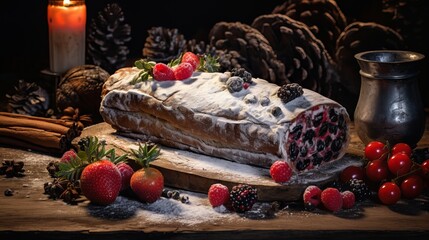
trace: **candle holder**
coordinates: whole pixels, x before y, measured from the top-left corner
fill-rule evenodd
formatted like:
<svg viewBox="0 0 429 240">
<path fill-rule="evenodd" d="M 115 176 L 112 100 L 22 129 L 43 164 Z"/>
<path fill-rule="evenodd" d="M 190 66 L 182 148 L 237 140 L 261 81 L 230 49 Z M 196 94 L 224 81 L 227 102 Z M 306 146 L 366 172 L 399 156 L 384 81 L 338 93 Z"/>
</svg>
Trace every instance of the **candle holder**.
<svg viewBox="0 0 429 240">
<path fill-rule="evenodd" d="M 86 6 L 84 0 L 49 0 L 47 11 L 49 30 L 49 40 L 50 62 L 50 71 L 58 74 L 62 74 L 73 67 L 79 66 L 85 64 L 85 39 L 86 17 Z"/>
</svg>

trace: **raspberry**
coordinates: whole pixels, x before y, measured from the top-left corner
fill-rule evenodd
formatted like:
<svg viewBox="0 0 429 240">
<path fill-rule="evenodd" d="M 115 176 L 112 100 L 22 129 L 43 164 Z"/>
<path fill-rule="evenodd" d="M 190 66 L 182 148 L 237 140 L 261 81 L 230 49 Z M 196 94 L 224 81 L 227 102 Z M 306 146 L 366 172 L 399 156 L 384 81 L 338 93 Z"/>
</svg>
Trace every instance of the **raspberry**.
<svg viewBox="0 0 429 240">
<path fill-rule="evenodd" d="M 342 207 L 343 202 L 342 200 L 342 196 L 338 189 L 334 188 L 328 187 L 321 192 L 321 200 L 325 208 L 333 212 L 335 212 L 339 211 Z"/>
<path fill-rule="evenodd" d="M 292 175 L 292 170 L 288 163 L 287 163 L 284 161 L 278 160 L 271 165 L 270 170 L 270 174 L 273 180 L 278 183 L 283 183 L 289 181 Z"/>
<path fill-rule="evenodd" d="M 177 67 L 173 69 L 175 79 L 178 80 L 183 80 L 188 78 L 191 77 L 194 70 L 191 64 L 186 62 L 182 62 L 184 63 L 180 63 Z"/>
<path fill-rule="evenodd" d="M 317 207 L 320 203 L 320 196 L 322 191 L 321 190 L 318 186 L 313 185 L 309 185 L 305 190 L 303 194 L 303 200 L 305 205 L 308 206 Z"/>
<path fill-rule="evenodd" d="M 208 198 L 210 203 L 213 207 L 217 207 L 222 205 L 226 203 L 229 199 L 229 191 L 228 187 L 222 184 L 218 183 L 211 185 L 208 191 Z"/>
<path fill-rule="evenodd" d="M 132 174 L 133 176 L 134 171 L 131 167 L 131 166 L 123 162 L 119 163 L 116 166 L 120 172 L 122 180 L 122 182 L 121 191 L 125 190 L 130 187 L 130 181 Z"/>
<path fill-rule="evenodd" d="M 65 152 L 60 159 L 60 162 L 65 162 L 63 163 L 69 162 L 73 159 L 77 157 L 77 155 L 75 151 L 73 150 L 69 150 Z"/>
<path fill-rule="evenodd" d="M 191 64 L 193 68 L 193 71 L 195 71 L 198 67 L 200 63 L 200 61 L 199 57 L 195 54 L 191 52 L 185 52 L 182 57 L 181 60 L 181 62 L 186 62 Z"/>
<path fill-rule="evenodd" d="M 173 71 L 170 67 L 163 63 L 157 63 L 153 68 L 153 76 L 155 80 L 161 81 L 170 80 L 174 80 L 175 78 L 174 72 Z"/>
<path fill-rule="evenodd" d="M 348 209 L 353 207 L 355 203 L 355 196 L 353 192 L 347 190 L 341 193 L 342 197 L 342 203 L 343 201 L 342 208 L 344 209 Z"/>
</svg>

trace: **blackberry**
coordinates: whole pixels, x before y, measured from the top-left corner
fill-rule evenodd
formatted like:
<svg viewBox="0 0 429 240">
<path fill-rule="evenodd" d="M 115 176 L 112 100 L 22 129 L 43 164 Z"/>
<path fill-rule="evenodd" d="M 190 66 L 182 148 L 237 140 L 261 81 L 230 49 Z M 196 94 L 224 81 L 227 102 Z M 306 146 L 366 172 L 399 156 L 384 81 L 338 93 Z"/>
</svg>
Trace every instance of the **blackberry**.
<svg viewBox="0 0 429 240">
<path fill-rule="evenodd" d="M 290 83 L 292 84 L 286 84 L 280 87 L 277 93 L 277 96 L 281 99 L 283 103 L 287 103 L 300 96 L 303 95 L 303 89 L 299 84 L 295 83 Z"/>
<path fill-rule="evenodd" d="M 345 190 L 349 190 L 353 192 L 357 201 L 363 201 L 371 197 L 371 192 L 370 190 L 364 181 L 359 179 L 351 179 L 346 183 Z"/>
<path fill-rule="evenodd" d="M 252 207 L 256 202 L 258 197 L 257 194 L 257 189 L 253 187 L 246 184 L 240 184 L 238 185 L 233 187 L 230 193 L 230 198 L 232 206 L 232 207 L 236 212 L 241 213 L 245 212 L 251 209 Z"/>
<path fill-rule="evenodd" d="M 233 68 L 231 71 L 231 76 L 237 76 L 242 78 L 244 82 L 251 83 L 252 83 L 252 74 L 244 69 L 245 68 Z"/>
<path fill-rule="evenodd" d="M 242 90 L 243 88 L 243 84 L 244 82 L 242 78 L 241 77 L 233 76 L 234 77 L 230 77 L 226 82 L 227 87 L 228 89 L 231 93 L 236 92 L 238 92 Z"/>
</svg>

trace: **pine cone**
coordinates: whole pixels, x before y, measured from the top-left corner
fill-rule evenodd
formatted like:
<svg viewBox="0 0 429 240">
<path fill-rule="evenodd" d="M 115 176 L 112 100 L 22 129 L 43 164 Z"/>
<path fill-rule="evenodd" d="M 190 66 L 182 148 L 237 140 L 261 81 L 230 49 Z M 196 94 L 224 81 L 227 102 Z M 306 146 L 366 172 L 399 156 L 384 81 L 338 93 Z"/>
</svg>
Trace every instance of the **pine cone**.
<svg viewBox="0 0 429 240">
<path fill-rule="evenodd" d="M 21 114 L 25 115 L 38 116 L 45 117 L 47 113 L 49 106 L 49 96 L 46 90 L 42 88 L 35 83 L 30 83 L 23 80 L 19 80 L 18 85 L 14 87 L 14 93 L 10 95 L 6 93 L 7 105 L 7 111 L 9 112 Z"/>
<path fill-rule="evenodd" d="M 232 23 L 224 22 L 219 22 L 213 26 L 209 34 L 211 45 L 215 46 L 217 50 L 217 56 L 219 56 L 219 62 L 221 66 L 221 71 L 229 71 L 234 68 L 243 68 L 250 72 L 253 76 L 261 78 L 271 82 L 288 82 L 284 72 L 284 65 L 278 60 L 276 55 L 266 38 L 257 30 L 248 25 L 237 22 Z"/>
<path fill-rule="evenodd" d="M 356 22 L 349 25 L 340 36 L 337 43 L 336 58 L 337 59 L 339 72 L 341 76 L 341 84 L 345 86 L 349 91 L 358 96 L 360 89 L 360 83 L 359 66 L 354 56 L 356 54 L 363 51 L 389 49 L 393 50 L 396 49 L 401 49 L 404 45 L 402 37 L 392 29 L 376 23 L 370 23 Z"/>
<path fill-rule="evenodd" d="M 85 65 L 73 68 L 66 72 L 59 84 L 57 90 L 57 106 L 61 111 L 69 107 L 78 108 L 81 114 L 91 114 L 96 120 L 99 116 L 99 110 L 101 99 L 101 91 L 104 83 L 110 75 L 108 72 L 97 66 L 91 65 Z"/>
<path fill-rule="evenodd" d="M 402 37 L 396 32 L 390 28 L 376 23 L 370 23 L 356 22 L 349 25 L 340 36 L 337 42 L 336 58 L 341 81 L 336 87 L 337 90 L 333 98 L 346 107 L 352 118 L 359 97 L 361 80 L 359 72 L 360 68 L 354 56 L 357 53 L 365 51 L 387 49 L 401 49 L 404 45 Z"/>
<path fill-rule="evenodd" d="M 186 46 L 186 40 L 184 36 L 180 33 L 178 29 L 174 28 L 173 29 L 161 27 L 152 27 L 148 32 L 148 36 L 144 45 L 143 52 L 143 57 L 151 61 L 167 63 L 176 58 L 183 52 Z"/>
<path fill-rule="evenodd" d="M 390 27 L 399 33 L 404 39 L 406 43 L 409 47 L 417 50 L 418 51 L 423 51 L 428 49 L 427 44 L 427 38 L 424 30 L 425 22 L 425 16 L 427 18 L 427 14 L 429 7 L 427 1 L 421 0 L 383 0 L 383 7 L 382 11 L 387 15 L 390 21 L 386 21 L 386 25 Z"/>
<path fill-rule="evenodd" d="M 281 14 L 270 14 L 259 16 L 253 21 L 252 26 L 260 31 L 268 40 L 271 45 L 278 55 L 278 59 L 281 60 L 286 68 L 286 77 L 292 82 L 297 83 L 303 87 L 320 93 L 329 97 L 331 94 L 331 85 L 339 80 L 335 68 L 334 63 L 321 41 L 315 38 L 306 25 Z M 278 85 L 282 85 L 287 84 L 284 82 L 277 82 Z"/>
<path fill-rule="evenodd" d="M 90 59 L 94 64 L 99 66 L 111 73 L 112 73 L 119 68 L 124 66 L 130 51 L 126 45 L 131 39 L 131 29 L 130 25 L 126 24 L 124 19 L 124 15 L 121 8 L 118 4 L 113 3 L 111 4 L 107 4 L 105 8 L 98 13 L 97 17 L 93 18 L 90 26 L 88 38 L 88 54 Z"/>
<path fill-rule="evenodd" d="M 75 122 L 78 124 L 78 128 L 81 130 L 85 127 L 92 125 L 93 121 L 92 120 L 91 115 L 87 114 L 83 115 L 81 115 L 79 110 L 78 108 L 68 107 L 62 111 L 62 116 L 59 118 L 61 119 Z"/>
<path fill-rule="evenodd" d="M 283 14 L 295 20 L 305 23 L 309 28 L 316 38 L 322 41 L 330 55 L 333 56 L 335 52 L 335 45 L 338 37 L 347 25 L 346 18 L 334 0 L 288 0 L 274 9 L 272 13 L 276 13 Z"/>
<path fill-rule="evenodd" d="M 198 55 L 202 55 L 206 54 L 211 56 L 215 56 L 216 54 L 216 48 L 213 46 L 203 41 L 197 41 L 196 39 L 192 39 L 188 41 L 187 42 L 186 47 L 186 51 L 189 51 L 194 53 Z"/>
</svg>

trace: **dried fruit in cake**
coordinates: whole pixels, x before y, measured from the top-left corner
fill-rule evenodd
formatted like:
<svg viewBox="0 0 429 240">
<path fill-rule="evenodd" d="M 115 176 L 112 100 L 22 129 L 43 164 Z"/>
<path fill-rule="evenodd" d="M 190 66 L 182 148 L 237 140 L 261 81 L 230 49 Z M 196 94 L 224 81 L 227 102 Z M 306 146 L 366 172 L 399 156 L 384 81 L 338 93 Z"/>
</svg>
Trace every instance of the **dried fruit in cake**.
<svg viewBox="0 0 429 240">
<path fill-rule="evenodd" d="M 330 187 L 328 187 L 321 192 L 321 201 L 324 207 L 328 210 L 334 212 L 341 210 L 343 203 L 342 196 L 338 189 Z"/>
<path fill-rule="evenodd" d="M 137 196 L 139 200 L 145 202 L 150 203 L 154 202 L 160 198 L 164 187 L 164 177 L 161 172 L 157 169 L 149 166 L 150 162 L 154 161 L 159 156 L 160 150 L 157 145 L 153 144 L 146 143 L 144 144 L 139 144 L 138 150 L 131 149 L 133 154 L 132 157 L 142 168 L 136 171 L 132 176 L 130 180 L 130 186 L 133 191 Z"/>
<path fill-rule="evenodd" d="M 212 206 L 213 207 L 217 207 L 226 204 L 230 197 L 230 195 L 228 187 L 222 184 L 218 183 L 211 185 L 208 191 L 208 197 L 209 201 Z"/>
<path fill-rule="evenodd" d="M 240 184 L 233 187 L 230 192 L 230 198 L 232 206 L 232 207 L 236 212 L 241 213 L 245 212 L 251 209 L 253 206 L 257 201 L 258 197 L 257 193 L 257 189 L 249 185 L 245 184 Z"/>
<path fill-rule="evenodd" d="M 287 162 L 281 160 L 277 160 L 279 161 L 274 162 L 272 166 L 270 168 L 270 174 L 273 180 L 278 183 L 284 183 L 290 180 L 291 177 L 293 173 L 293 171 L 292 169 Z"/>
</svg>

